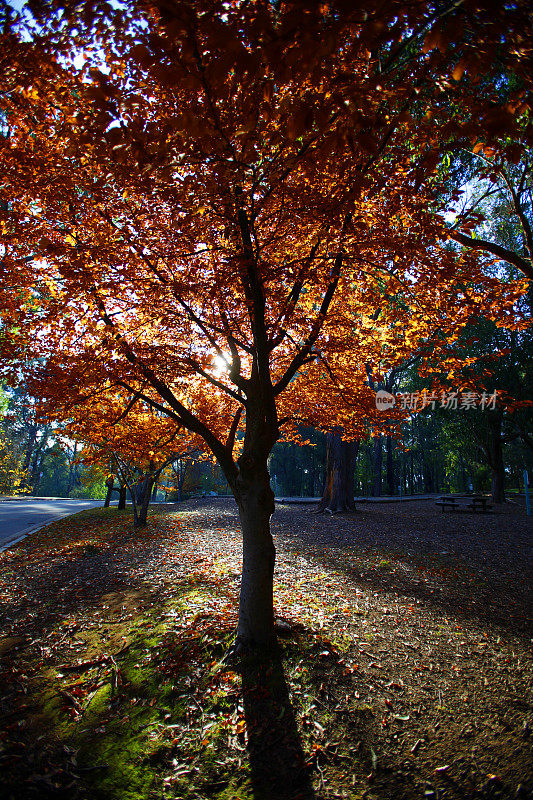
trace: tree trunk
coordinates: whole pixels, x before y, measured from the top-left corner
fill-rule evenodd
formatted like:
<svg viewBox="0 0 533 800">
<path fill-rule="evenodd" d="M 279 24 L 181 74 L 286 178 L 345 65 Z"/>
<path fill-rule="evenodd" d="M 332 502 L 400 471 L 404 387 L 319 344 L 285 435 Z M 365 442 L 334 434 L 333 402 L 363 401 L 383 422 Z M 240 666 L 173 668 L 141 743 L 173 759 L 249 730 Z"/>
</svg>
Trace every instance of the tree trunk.
<svg viewBox="0 0 533 800">
<path fill-rule="evenodd" d="M 423 471 L 424 489 L 424 493 L 429 494 L 433 493 L 433 474 L 432 465 L 425 461 L 424 462 Z"/>
<path fill-rule="evenodd" d="M 493 412 L 488 412 L 490 415 L 488 421 L 489 435 L 486 450 L 487 457 L 491 471 L 491 479 L 492 501 L 498 504 L 506 502 L 504 485 L 505 481 L 505 471 L 503 459 L 503 453 L 501 433 L 502 423 L 502 413 L 501 409 L 497 409 Z"/>
<path fill-rule="evenodd" d="M 22 466 L 22 471 L 24 474 L 23 487 L 28 487 L 29 483 L 29 473 L 36 442 L 37 430 L 37 425 L 32 423 L 29 427 L 28 438 L 24 460 Z"/>
<path fill-rule="evenodd" d="M 106 496 L 104 503 L 104 508 L 109 508 L 110 504 L 112 493 L 114 489 L 114 481 L 112 482 L 106 482 L 107 487 L 107 491 Z"/>
<path fill-rule="evenodd" d="M 140 506 L 142 502 L 144 487 L 145 484 L 141 473 L 133 485 L 133 493 L 135 497 L 135 500 L 138 506 Z M 133 503 L 133 496 L 132 501 Z M 135 480 L 135 478 L 132 479 Z"/>
<path fill-rule="evenodd" d="M 355 510 L 354 493 L 355 465 L 359 445 L 359 441 L 342 441 L 342 429 L 338 428 L 327 433 L 327 461 L 325 486 L 322 498 L 318 507 L 319 512 L 327 511 L 332 514 L 344 511 Z"/>
<path fill-rule="evenodd" d="M 74 461 L 77 453 L 78 444 L 76 441 L 74 444 L 72 458 L 71 456 L 69 467 L 68 479 L 66 492 L 66 496 L 69 497 L 74 483 L 75 467 Z"/>
<path fill-rule="evenodd" d="M 269 649 L 274 641 L 273 588 L 273 578 L 276 552 L 270 530 L 270 518 L 274 512 L 274 494 L 271 488 L 266 458 L 263 465 L 254 464 L 250 457 L 239 458 L 239 475 L 235 494 L 238 505 L 243 538 L 243 564 L 240 593 L 239 614 L 236 647 L 248 650 Z"/>
<path fill-rule="evenodd" d="M 31 465 L 31 472 L 29 480 L 29 485 L 34 495 L 37 493 L 40 484 L 43 464 L 46 454 L 46 449 L 48 438 L 49 429 L 46 427 L 43 432 L 39 441 L 34 449 Z"/>
<path fill-rule="evenodd" d="M 119 495 L 118 510 L 122 510 L 126 508 L 127 490 L 127 486 L 124 484 L 120 486 Z"/>
<path fill-rule="evenodd" d="M 187 472 L 188 462 L 186 461 L 181 461 L 179 468 L 180 470 L 178 484 L 178 500 L 182 502 L 183 496 L 183 489 Z"/>
<path fill-rule="evenodd" d="M 148 510 L 152 494 L 152 489 L 156 481 L 156 477 L 153 475 L 149 475 L 143 480 L 142 489 L 139 506 L 139 512 L 136 521 L 136 527 L 146 527 Z"/>
<path fill-rule="evenodd" d="M 377 497 L 381 496 L 382 492 L 382 439 L 381 435 L 373 437 L 373 457 L 372 461 L 373 473 L 373 485 L 372 492 L 373 496 Z"/>
<path fill-rule="evenodd" d="M 41 479 L 41 470 L 44 458 L 44 455 L 41 449 L 38 449 L 34 456 L 32 464 L 31 474 L 31 478 L 30 480 L 32 493 L 35 495 L 38 491 Z"/>
<path fill-rule="evenodd" d="M 498 504 L 506 502 L 504 483 L 504 471 L 496 470 L 492 470 L 491 491 L 493 502 Z"/>
<path fill-rule="evenodd" d="M 387 435 L 386 440 L 386 463 L 387 485 L 387 491 L 389 495 L 395 495 L 395 477 L 394 473 L 393 450 L 393 443 L 392 436 Z"/>
</svg>

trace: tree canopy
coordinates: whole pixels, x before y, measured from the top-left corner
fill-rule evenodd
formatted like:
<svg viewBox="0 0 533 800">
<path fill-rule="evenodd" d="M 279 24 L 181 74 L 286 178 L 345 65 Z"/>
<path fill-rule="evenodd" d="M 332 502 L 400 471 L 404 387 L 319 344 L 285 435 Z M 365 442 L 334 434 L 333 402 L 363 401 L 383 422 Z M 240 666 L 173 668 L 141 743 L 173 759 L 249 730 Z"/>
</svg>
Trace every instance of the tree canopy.
<svg viewBox="0 0 533 800">
<path fill-rule="evenodd" d="M 6 324 L 10 331 L 11 374 L 31 359 L 35 394 L 59 406 L 83 404 L 94 391 L 122 390 L 202 438 L 217 459 L 239 504 L 244 536 L 244 561 L 239 638 L 243 643 L 266 643 L 272 635 L 272 574 L 275 557 L 268 524 L 273 507 L 266 460 L 284 425 L 299 417 L 328 427 L 342 424 L 353 437 L 366 421 L 374 398 L 366 380 L 368 363 L 387 371 L 438 332 L 440 342 L 453 337 L 474 314 L 505 320 L 526 282 L 503 283 L 485 272 L 474 248 L 459 254 L 448 247 L 438 166 L 442 145 L 456 137 L 496 148 L 503 129 L 530 138 L 531 28 L 527 3 L 417 4 L 289 3 L 192 1 L 171 3 L 33 3 L 31 18 L 7 18 L 1 42 L 7 86 L 0 99 L 3 127 L 0 152 Z M 239 425 L 245 435 L 239 457 L 232 451 Z M 512 71 L 516 79 L 501 91 L 502 70 Z M 483 92 L 475 92 L 483 75 Z"/>
</svg>

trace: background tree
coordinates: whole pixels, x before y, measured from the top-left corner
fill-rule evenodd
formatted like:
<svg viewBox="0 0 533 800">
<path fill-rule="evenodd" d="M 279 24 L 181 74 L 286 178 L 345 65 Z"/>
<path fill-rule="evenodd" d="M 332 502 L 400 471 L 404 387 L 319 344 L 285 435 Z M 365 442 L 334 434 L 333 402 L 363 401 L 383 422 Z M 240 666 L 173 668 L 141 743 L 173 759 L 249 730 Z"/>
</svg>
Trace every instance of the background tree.
<svg viewBox="0 0 533 800">
<path fill-rule="evenodd" d="M 181 426 L 149 405 L 130 396 L 123 390 L 105 390 L 92 392 L 82 403 L 67 403 L 61 410 L 65 418 L 63 428 L 65 435 L 71 439 L 82 439 L 84 446 L 80 458 L 85 466 L 92 465 L 100 466 L 101 470 L 110 467 L 112 472 L 108 473 L 108 497 L 117 477 L 121 495 L 125 486 L 129 491 L 133 508 L 135 527 L 146 525 L 148 510 L 154 487 L 167 466 L 178 460 L 185 460 L 191 451 L 198 452 L 202 441 L 186 435 Z M 55 409 L 58 414 L 60 410 L 56 405 Z M 75 456 L 76 449 L 72 447 Z"/>
<path fill-rule="evenodd" d="M 478 250 L 493 260 L 501 261 L 533 281 L 533 154 L 530 147 L 522 142 L 508 138 L 486 146 L 477 142 L 472 151 L 460 149 L 460 158 L 451 174 L 456 183 L 462 184 L 460 192 L 456 192 L 458 206 L 456 219 L 449 229 L 449 237 L 463 246 Z"/>
</svg>

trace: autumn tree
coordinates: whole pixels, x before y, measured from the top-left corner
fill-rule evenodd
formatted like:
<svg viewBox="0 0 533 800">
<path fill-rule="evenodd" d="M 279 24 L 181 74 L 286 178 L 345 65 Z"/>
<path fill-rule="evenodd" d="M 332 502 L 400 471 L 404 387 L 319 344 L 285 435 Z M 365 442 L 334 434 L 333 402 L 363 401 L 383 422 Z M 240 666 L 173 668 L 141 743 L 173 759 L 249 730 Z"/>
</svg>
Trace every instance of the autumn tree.
<svg viewBox="0 0 533 800">
<path fill-rule="evenodd" d="M 133 508 L 135 528 L 146 525 L 149 505 L 154 487 L 164 469 L 178 459 L 185 460 L 191 452 L 201 453 L 202 440 L 191 435 L 174 420 L 119 387 L 100 386 L 89 392 L 86 384 L 83 402 L 74 402 L 70 392 L 62 404 L 58 402 L 58 395 L 54 398 L 53 410 L 56 416 L 62 416 L 61 433 L 66 442 L 81 441 L 78 460 L 86 467 L 93 466 L 109 470 L 107 500 L 110 499 L 110 490 L 117 477 L 120 494 L 125 489 L 129 490 Z"/>
<path fill-rule="evenodd" d="M 243 567 L 237 640 L 242 647 L 269 645 L 273 634 L 273 576 L 275 553 L 269 524 L 274 505 L 266 463 L 281 430 L 300 417 L 357 432 L 371 404 L 364 366 L 382 351 L 382 338 L 397 342 L 396 358 L 406 357 L 425 335 L 425 313 L 440 314 L 440 334 L 452 336 L 480 306 L 497 316 L 510 307 L 523 286 L 504 287 L 481 272 L 475 252 L 458 257 L 438 244 L 445 235 L 437 183 L 425 180 L 436 170 L 438 141 L 456 131 L 475 138 L 496 112 L 482 99 L 464 104 L 457 68 L 493 74 L 494 53 L 502 51 L 501 30 L 505 24 L 504 59 L 521 70 L 523 34 L 531 29 L 526 1 L 510 7 L 474 4 L 366 3 L 364 10 L 347 2 L 317 4 L 191 0 L 173 4 L 129 1 L 117 9 L 104 2 L 33 4 L 34 19 L 6 22 L 1 46 L 5 87 L 0 100 L 4 123 L 1 147 L 5 294 L 8 317 L 40 362 L 33 379 L 52 403 L 69 390 L 72 403 L 87 400 L 87 386 L 117 387 L 199 436 L 218 460 L 238 504 L 243 536 Z M 332 392 L 343 398 L 348 384 L 349 403 L 332 407 Z M 450 121 L 450 99 L 464 112 Z M 241 453 L 233 451 L 238 428 L 243 432 Z M 510 127 L 514 116 L 506 107 L 499 110 Z M 401 289 L 407 300 L 391 302 Z"/>
<path fill-rule="evenodd" d="M 8 435 L 0 427 L 0 494 L 12 494 L 19 493 L 24 487 L 23 483 L 25 474 L 21 464 L 20 454 L 14 446 Z"/>
</svg>

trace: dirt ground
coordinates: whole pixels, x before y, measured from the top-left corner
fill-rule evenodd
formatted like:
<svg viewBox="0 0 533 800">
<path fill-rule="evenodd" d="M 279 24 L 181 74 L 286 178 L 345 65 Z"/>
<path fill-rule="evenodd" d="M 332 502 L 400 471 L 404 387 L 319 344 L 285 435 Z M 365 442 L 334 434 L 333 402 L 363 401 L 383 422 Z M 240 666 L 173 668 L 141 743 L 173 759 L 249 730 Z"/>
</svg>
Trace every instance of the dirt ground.
<svg viewBox="0 0 533 800">
<path fill-rule="evenodd" d="M 60 521 L 0 555 L 0 781 L 6 798 L 200 798 L 235 800 L 362 798 L 533 798 L 532 525 L 521 505 L 507 504 L 492 515 L 442 513 L 431 500 L 361 505 L 354 515 L 318 515 L 308 506 L 279 506 L 272 522 L 278 556 L 274 586 L 281 646 L 268 664 L 229 665 L 222 662 L 235 627 L 241 553 L 235 504 L 229 499 L 205 498 L 154 510 L 148 530 L 133 535 L 128 513 L 98 510 Z"/>
</svg>

